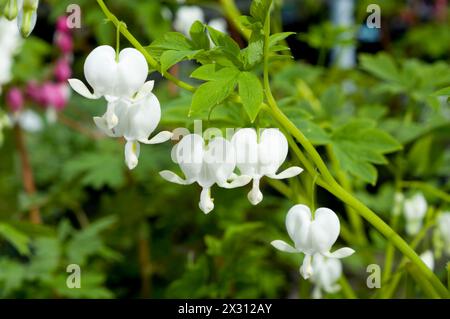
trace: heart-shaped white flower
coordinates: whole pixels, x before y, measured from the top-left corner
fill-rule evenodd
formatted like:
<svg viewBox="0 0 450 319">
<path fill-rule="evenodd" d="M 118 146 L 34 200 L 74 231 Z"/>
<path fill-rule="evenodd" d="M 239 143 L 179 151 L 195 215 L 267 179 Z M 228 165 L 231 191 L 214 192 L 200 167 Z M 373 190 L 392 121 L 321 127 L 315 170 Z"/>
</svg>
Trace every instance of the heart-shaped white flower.
<svg viewBox="0 0 450 319">
<path fill-rule="evenodd" d="M 167 131 L 162 131 L 152 138 L 148 139 L 150 135 L 157 127 L 161 118 L 161 111 L 160 104 L 156 96 L 151 92 L 153 87 L 153 82 L 147 82 L 146 91 L 141 90 L 142 95 L 138 95 L 136 99 L 130 100 L 119 99 L 115 104 L 115 111 L 118 121 L 116 126 L 112 128 L 108 128 L 108 114 L 106 113 L 101 117 L 94 117 L 94 121 L 99 129 L 107 135 L 111 137 L 124 137 L 127 141 L 125 148 L 125 156 L 127 165 L 131 169 L 135 168 L 138 162 L 140 147 L 139 143 L 150 144 L 156 144 L 165 142 L 172 137 L 172 133 Z"/>
<path fill-rule="evenodd" d="M 104 96 L 108 102 L 107 117 L 108 128 L 113 128 L 117 123 L 117 117 L 114 110 L 119 99 L 132 99 L 142 89 L 146 80 L 148 73 L 148 66 L 144 56 L 138 50 L 131 48 L 122 49 L 116 61 L 116 51 L 110 46 L 104 45 L 98 47 L 91 52 L 86 59 L 84 66 L 84 73 L 87 81 L 93 89 L 93 94 L 83 82 L 77 79 L 68 79 L 69 83 L 76 92 L 85 97 L 91 99 L 97 99 Z"/>
<path fill-rule="evenodd" d="M 185 176 L 185 180 L 169 170 L 160 172 L 161 176 L 168 181 L 179 184 L 186 185 L 196 182 L 202 187 L 201 196 L 199 206 L 202 211 L 207 214 L 214 208 L 214 204 L 210 194 L 211 187 L 215 184 L 225 188 L 233 188 L 242 186 L 246 184 L 250 181 L 250 177 L 246 176 L 237 177 L 233 173 L 236 166 L 234 150 L 230 142 L 221 137 L 216 137 L 210 141 L 207 146 L 201 135 L 195 134 L 188 134 L 172 149 L 172 158 L 180 167 Z"/>
<path fill-rule="evenodd" d="M 286 228 L 290 238 L 294 243 L 294 247 L 281 240 L 277 240 L 270 242 L 274 247 L 282 251 L 292 253 L 304 253 L 305 257 L 300 272 L 305 279 L 309 278 L 313 272 L 313 268 L 311 260 L 313 255 L 318 254 L 331 258 L 344 258 L 353 254 L 354 250 L 347 247 L 339 249 L 332 253 L 330 251 L 333 245 L 336 241 L 340 232 L 340 223 L 338 217 L 331 209 L 325 208 L 320 208 L 316 210 L 313 218 L 310 209 L 304 205 L 295 205 L 289 211 L 286 218 Z"/>
<path fill-rule="evenodd" d="M 182 33 L 187 36 L 189 36 L 189 32 L 192 25 L 195 21 L 199 21 L 203 23 L 205 20 L 203 11 L 200 7 L 196 6 L 181 6 L 176 13 L 175 21 L 173 25 L 175 30 Z"/>
<path fill-rule="evenodd" d="M 335 258 L 327 258 L 320 254 L 313 255 L 312 267 L 314 271 L 311 277 L 311 281 L 315 284 L 312 295 L 313 295 L 313 298 L 318 299 L 322 298 L 322 290 L 328 293 L 335 293 L 339 291 L 341 287 L 337 282 L 340 278 L 342 274 L 342 264 L 340 260 Z"/>
<path fill-rule="evenodd" d="M 236 159 L 237 165 L 242 175 L 249 175 L 253 180 L 253 186 L 248 195 L 248 199 L 254 206 L 263 200 L 263 196 L 259 188 L 260 179 L 264 176 L 275 179 L 283 179 L 292 177 L 301 173 L 303 169 L 299 167 L 291 167 L 277 174 L 277 171 L 286 159 L 288 152 L 288 144 L 285 136 L 277 129 L 264 129 L 261 134 L 259 140 L 255 129 L 251 128 L 245 128 L 237 131 L 232 138 L 232 143 L 236 152 Z"/>
<path fill-rule="evenodd" d="M 425 198 L 422 193 L 418 193 L 412 197 L 404 201 L 404 215 L 406 222 L 406 231 L 409 235 L 413 235 L 417 234 L 422 226 L 423 219 L 426 214 L 428 205 Z"/>
</svg>

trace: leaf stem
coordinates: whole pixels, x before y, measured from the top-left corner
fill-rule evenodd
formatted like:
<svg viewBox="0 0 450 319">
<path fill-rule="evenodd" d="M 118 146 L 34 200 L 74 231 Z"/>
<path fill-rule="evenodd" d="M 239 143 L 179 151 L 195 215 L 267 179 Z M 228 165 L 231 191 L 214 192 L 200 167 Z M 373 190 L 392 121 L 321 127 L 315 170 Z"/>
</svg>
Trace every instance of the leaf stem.
<svg viewBox="0 0 450 319">
<path fill-rule="evenodd" d="M 418 270 L 436 289 L 442 297 L 449 298 L 449 293 L 446 288 L 436 276 L 425 264 L 412 248 L 387 224 L 375 213 L 337 183 L 324 162 L 320 155 L 308 139 L 304 135 L 289 119 L 279 108 L 275 99 L 271 91 L 269 76 L 269 48 L 270 26 L 270 9 L 264 27 L 264 87 L 269 106 L 272 116 L 291 134 L 303 147 L 317 167 L 322 175 L 323 182 L 318 178 L 318 184 L 322 186 L 341 200 L 352 207 L 365 219 L 391 242 L 406 256 L 416 265 Z"/>
</svg>

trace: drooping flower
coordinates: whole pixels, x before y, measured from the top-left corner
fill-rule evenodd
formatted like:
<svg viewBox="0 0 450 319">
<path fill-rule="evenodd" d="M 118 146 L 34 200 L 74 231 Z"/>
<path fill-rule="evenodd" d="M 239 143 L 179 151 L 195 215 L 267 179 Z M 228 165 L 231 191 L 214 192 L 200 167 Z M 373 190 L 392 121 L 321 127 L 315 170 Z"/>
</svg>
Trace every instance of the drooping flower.
<svg viewBox="0 0 450 319">
<path fill-rule="evenodd" d="M 19 125 L 23 130 L 31 133 L 35 133 L 41 131 L 43 128 L 43 122 L 40 116 L 35 112 L 31 110 L 27 109 L 25 110 L 12 115 L 11 119 L 11 123 Z"/>
<path fill-rule="evenodd" d="M 404 215 L 406 222 L 406 231 L 409 235 L 413 235 L 417 234 L 422 226 L 423 218 L 425 217 L 427 210 L 427 203 L 425 198 L 422 193 L 417 193 L 411 198 L 404 200 Z"/>
<path fill-rule="evenodd" d="M 117 125 L 118 119 L 114 111 L 115 106 L 120 98 L 130 99 L 134 97 L 144 85 L 148 74 L 148 66 L 144 56 L 138 50 L 131 48 L 122 49 L 116 60 L 116 51 L 110 46 L 103 45 L 96 48 L 88 56 L 84 65 L 84 73 L 87 81 L 93 89 L 93 93 L 91 93 L 84 83 L 77 79 L 69 79 L 70 85 L 76 92 L 85 97 L 91 99 L 97 99 L 104 96 L 108 103 L 106 115 L 107 125 L 110 130 Z"/>
<path fill-rule="evenodd" d="M 11 79 L 11 71 L 13 63 L 13 57 L 17 52 L 21 45 L 23 41 L 20 36 L 19 32 L 15 23 L 4 18 L 0 17 L 0 95 L 2 92 L 2 86 L 8 83 Z"/>
<path fill-rule="evenodd" d="M 438 221 L 438 228 L 440 236 L 442 239 L 444 243 L 445 249 L 447 254 L 450 255 L 450 212 L 444 212 L 439 216 Z"/>
<path fill-rule="evenodd" d="M 5 15 L 11 21 L 17 18 L 17 25 L 23 37 L 28 37 L 34 28 L 36 24 L 37 18 L 37 11 L 39 3 L 39 0 L 8 0 L 8 1 L 4 9 Z"/>
<path fill-rule="evenodd" d="M 182 33 L 187 36 L 189 36 L 189 32 L 192 25 L 195 21 L 199 21 L 203 23 L 205 22 L 205 19 L 203 11 L 200 7 L 196 6 L 181 6 L 176 13 L 175 20 L 173 25 L 175 30 Z"/>
<path fill-rule="evenodd" d="M 72 69 L 70 65 L 70 63 L 67 58 L 60 58 L 56 63 L 54 71 L 54 74 L 57 81 L 61 82 L 65 82 L 71 77 L 72 73 Z"/>
<path fill-rule="evenodd" d="M 429 269 L 433 271 L 434 269 L 434 256 L 432 251 L 431 250 L 427 250 L 421 254 L 420 257 L 425 264 L 426 264 Z"/>
<path fill-rule="evenodd" d="M 172 132 L 162 131 L 149 140 L 150 134 L 155 130 L 159 123 L 161 116 L 161 111 L 160 104 L 156 96 L 152 93 L 153 85 L 153 81 L 149 81 L 135 98 L 131 100 L 119 99 L 116 104 L 115 109 L 118 121 L 116 126 L 112 128 L 108 128 L 108 114 L 105 113 L 102 117 L 94 117 L 94 121 L 98 128 L 107 135 L 111 137 L 124 137 L 127 141 L 125 147 L 125 159 L 129 169 L 133 169 L 137 166 L 140 149 L 140 143 L 151 144 L 156 144 L 164 142 L 171 138 Z"/>
<path fill-rule="evenodd" d="M 214 29 L 226 34 L 228 26 L 227 21 L 223 18 L 216 18 L 214 19 L 213 19 L 208 22 L 208 25 Z"/>
<path fill-rule="evenodd" d="M 215 184 L 221 187 L 228 188 L 240 187 L 246 184 L 250 181 L 250 177 L 246 176 L 235 177 L 233 173 L 236 166 L 235 152 L 231 143 L 222 137 L 216 137 L 210 141 L 207 146 L 202 136 L 195 134 L 191 134 L 186 136 L 172 149 L 172 158 L 180 167 L 185 176 L 185 179 L 170 171 L 163 171 L 159 173 L 167 181 L 183 185 L 188 185 L 197 182 L 202 188 L 199 205 L 200 209 L 206 214 L 213 210 L 214 206 L 213 200 L 211 197 L 211 187 Z"/>
<path fill-rule="evenodd" d="M 342 264 L 340 260 L 335 258 L 327 258 L 320 254 L 317 254 L 313 256 L 312 267 L 315 270 L 311 276 L 311 280 L 315 285 L 312 294 L 313 298 L 318 299 L 322 298 L 322 291 L 325 291 L 327 293 L 335 293 L 339 291 L 341 287 L 337 282 L 340 278 L 342 274 Z"/>
<path fill-rule="evenodd" d="M 6 103 L 9 108 L 13 113 L 21 111 L 24 106 L 24 97 L 22 92 L 19 88 L 15 87 L 11 88 L 10 88 L 6 96 Z"/>
<path fill-rule="evenodd" d="M 319 254 L 329 258 L 344 258 L 353 254 L 354 250 L 347 247 L 339 249 L 331 253 L 330 251 L 333 245 L 336 241 L 340 232 L 340 224 L 338 216 L 330 209 L 326 208 L 318 208 L 315 212 L 313 217 L 309 208 L 304 205 L 295 205 L 289 211 L 286 217 L 286 228 L 290 238 L 294 243 L 294 247 L 281 240 L 277 240 L 270 242 L 274 247 L 282 251 L 292 253 L 301 253 L 305 254 L 304 260 L 300 270 L 301 275 L 306 279 L 310 277 L 315 271 L 312 261 L 313 257 Z"/>
<path fill-rule="evenodd" d="M 299 167 L 291 167 L 277 174 L 277 171 L 284 162 L 288 153 L 288 144 L 285 136 L 277 129 L 264 129 L 260 135 L 259 141 L 255 129 L 249 128 L 244 128 L 236 132 L 232 139 L 232 143 L 235 149 L 237 157 L 237 165 L 242 175 L 249 175 L 253 180 L 253 185 L 252 189 L 248 194 L 249 201 L 255 206 L 262 201 L 263 195 L 259 188 L 260 179 L 264 176 L 275 179 L 281 179 L 290 178 L 301 173 L 303 169 Z"/>
</svg>

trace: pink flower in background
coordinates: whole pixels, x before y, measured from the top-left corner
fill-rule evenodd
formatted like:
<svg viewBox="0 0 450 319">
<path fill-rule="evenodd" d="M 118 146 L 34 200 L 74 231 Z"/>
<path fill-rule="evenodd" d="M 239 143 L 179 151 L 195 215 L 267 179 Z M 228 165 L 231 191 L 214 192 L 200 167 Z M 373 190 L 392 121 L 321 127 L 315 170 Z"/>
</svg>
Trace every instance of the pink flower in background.
<svg viewBox="0 0 450 319">
<path fill-rule="evenodd" d="M 24 97 L 22 92 L 19 88 L 15 87 L 12 87 L 8 92 L 6 98 L 6 102 L 11 111 L 15 113 L 15 112 L 19 112 L 24 106 Z"/>
<path fill-rule="evenodd" d="M 54 73 L 56 80 L 60 82 L 65 82 L 70 78 L 72 74 L 72 70 L 70 64 L 70 63 L 67 58 L 62 58 L 57 61 L 57 62 L 55 66 Z"/>
<path fill-rule="evenodd" d="M 55 37 L 55 43 L 57 46 L 64 54 L 68 54 L 72 52 L 73 48 L 73 40 L 71 35 L 67 33 L 60 32 L 56 32 Z"/>
<path fill-rule="evenodd" d="M 42 85 L 41 90 L 42 102 L 42 106 L 48 108 L 52 108 L 60 112 L 67 104 L 69 97 L 69 90 L 66 84 L 59 83 L 55 83 L 47 82 Z"/>
<path fill-rule="evenodd" d="M 60 16 L 57 20 L 56 28 L 58 32 L 65 33 L 70 33 L 70 29 L 68 26 L 67 22 L 68 20 L 66 16 Z"/>
</svg>

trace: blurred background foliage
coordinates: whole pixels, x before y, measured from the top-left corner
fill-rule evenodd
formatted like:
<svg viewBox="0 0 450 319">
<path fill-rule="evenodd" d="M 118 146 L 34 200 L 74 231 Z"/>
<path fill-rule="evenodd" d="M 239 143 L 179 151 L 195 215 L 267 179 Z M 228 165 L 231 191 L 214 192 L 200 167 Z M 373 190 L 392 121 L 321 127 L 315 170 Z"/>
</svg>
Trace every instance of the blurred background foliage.
<svg viewBox="0 0 450 319">
<path fill-rule="evenodd" d="M 298 275 L 299 256 L 278 253 L 268 244 L 272 239 L 285 238 L 284 224 L 285 212 L 297 201 L 308 203 L 311 182 L 306 175 L 288 181 L 282 191 L 290 196 L 285 199 L 277 185 L 264 184 L 266 198 L 256 209 L 247 202 L 244 189 L 230 190 L 214 189 L 216 210 L 207 216 L 199 211 L 196 200 L 199 189 L 195 186 L 185 187 L 163 182 L 157 171 L 175 167 L 170 158 L 171 143 L 142 148 L 139 166 L 130 172 L 123 163 L 123 142 L 105 138 L 95 130 L 92 117 L 104 111 L 104 101 L 87 101 L 74 93 L 57 123 L 46 123 L 43 131 L 26 134 L 26 146 L 31 162 L 37 191 L 31 195 L 23 190 L 22 169 L 13 130 L 3 130 L 3 144 L 0 149 L 0 296 L 11 298 L 71 298 L 206 297 L 245 298 L 310 297 L 310 284 Z M 341 30 L 330 23 L 330 1 L 277 1 L 278 29 L 298 33 L 288 38 L 294 59 L 281 61 L 275 65 L 273 87 L 282 108 L 324 155 L 329 147 L 349 153 L 356 152 L 352 158 L 342 159 L 358 197 L 389 221 L 394 204 L 394 191 L 402 189 L 401 182 L 411 180 L 427 183 L 428 187 L 405 187 L 404 192 L 409 195 L 421 188 L 435 211 L 448 208 L 450 184 L 450 115 L 447 99 L 433 93 L 450 85 L 450 29 L 447 5 L 439 13 L 422 10 L 433 7 L 436 1 L 356 1 L 355 22 L 350 39 L 342 42 Z M 82 8 L 82 28 L 75 31 L 74 77 L 81 78 L 85 56 L 98 44 L 115 44 L 115 28 L 107 22 L 94 0 L 43 0 L 39 8 L 38 25 L 15 59 L 12 85 L 47 77 L 51 57 L 55 54 L 52 39 L 55 21 L 71 3 L 77 3 Z M 142 44 L 147 45 L 172 28 L 172 18 L 178 7 L 177 1 L 111 0 L 106 2 Z M 362 297 L 372 293 L 365 285 L 367 263 L 382 261 L 386 241 L 366 226 L 369 241 L 353 248 L 360 252 L 344 261 L 345 274 L 353 287 Z M 187 117 L 192 95 L 174 88 L 154 72 L 151 77 L 157 80 L 156 94 L 161 102 L 163 114 L 160 128 L 193 127 L 193 120 Z M 386 152 L 367 141 L 361 141 L 352 132 L 370 128 L 391 134 L 401 146 L 400 150 L 388 156 L 389 164 L 378 158 Z M 225 107 L 217 107 L 207 125 L 222 127 L 241 127 L 251 124 L 239 107 L 229 102 Z M 338 44 L 357 46 L 358 65 L 350 69 L 341 69 L 333 63 L 331 49 Z M 382 29 L 369 31 L 364 26 L 367 15 L 366 6 L 371 3 L 379 3 L 382 15 Z M 68 289 L 65 284 L 68 264 L 79 264 L 82 271 L 82 289 Z M 223 16 L 219 1 L 187 1 L 188 4 L 201 5 L 209 19 Z M 321 206 L 332 207 L 345 222 L 344 207 L 324 191 L 319 191 L 318 201 Z M 196 66 L 184 61 L 178 71 L 180 77 L 189 82 L 188 75 Z M 40 212 L 43 224 L 37 225 L 28 222 L 28 212 L 36 207 Z M 377 153 L 373 159 L 360 148 L 361 142 Z M 236 1 L 244 14 L 248 11 L 250 1 Z M 417 295 L 417 291 L 405 286 L 400 296 Z M 230 33 L 241 45 L 246 42 L 230 27 Z M 432 246 L 429 238 L 421 244 L 422 250 Z M 342 292 L 327 297 L 344 297 Z M 262 116 L 261 123 L 271 124 Z M 128 45 L 124 38 L 121 46 Z"/>
</svg>

